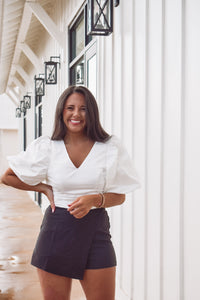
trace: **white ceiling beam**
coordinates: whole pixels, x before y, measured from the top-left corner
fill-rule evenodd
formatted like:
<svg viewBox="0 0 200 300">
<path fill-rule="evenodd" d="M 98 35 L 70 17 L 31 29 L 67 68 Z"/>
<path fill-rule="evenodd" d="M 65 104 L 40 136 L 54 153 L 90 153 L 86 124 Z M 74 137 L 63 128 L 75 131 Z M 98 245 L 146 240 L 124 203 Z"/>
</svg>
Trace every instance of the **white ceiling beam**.
<svg viewBox="0 0 200 300">
<path fill-rule="evenodd" d="M 31 86 L 31 81 L 32 81 L 30 77 L 24 69 L 19 65 L 17 65 L 16 68 L 16 70 L 28 85 L 29 86 Z"/>
<path fill-rule="evenodd" d="M 12 95 L 13 93 L 15 97 L 19 102 L 19 100 L 21 96 L 21 95 L 16 92 L 13 86 L 8 86 L 8 88 L 7 89 L 12 92 Z"/>
<path fill-rule="evenodd" d="M 16 77 L 12 77 L 12 83 L 13 81 L 16 85 L 17 86 L 20 88 L 22 94 L 25 90 L 25 86 L 23 86 L 23 85 Z"/>
<path fill-rule="evenodd" d="M 33 13 L 39 21 L 45 28 L 48 32 L 60 45 L 63 49 L 65 46 L 65 34 L 59 30 L 58 26 L 56 25 L 43 8 L 39 3 L 27 2 L 26 4 L 29 6 Z"/>
<path fill-rule="evenodd" d="M 33 65 L 38 71 L 39 72 L 41 72 L 42 67 L 43 69 L 43 63 L 42 65 L 41 61 L 32 50 L 26 43 L 22 43 L 19 45 L 21 49 L 31 62 Z"/>
<path fill-rule="evenodd" d="M 6 93 L 9 98 L 15 105 L 17 108 L 19 105 L 19 100 L 18 102 L 15 98 L 15 96 L 13 96 L 10 89 L 8 87 L 6 90 Z"/>
<path fill-rule="evenodd" d="M 16 41 L 14 56 L 12 62 L 11 71 L 9 75 L 8 84 L 8 86 L 10 86 L 12 82 L 13 70 L 13 65 L 17 65 L 20 57 L 21 51 L 21 50 L 19 47 L 20 43 L 25 41 L 26 35 L 30 25 L 32 14 L 32 13 L 27 4 L 25 4 L 23 14 L 21 23 L 18 36 L 17 39 L 17 43 Z M 7 0 L 6 2 L 8 6 L 9 2 L 11 5 L 13 2 L 13 0 L 11 1 Z"/>
</svg>

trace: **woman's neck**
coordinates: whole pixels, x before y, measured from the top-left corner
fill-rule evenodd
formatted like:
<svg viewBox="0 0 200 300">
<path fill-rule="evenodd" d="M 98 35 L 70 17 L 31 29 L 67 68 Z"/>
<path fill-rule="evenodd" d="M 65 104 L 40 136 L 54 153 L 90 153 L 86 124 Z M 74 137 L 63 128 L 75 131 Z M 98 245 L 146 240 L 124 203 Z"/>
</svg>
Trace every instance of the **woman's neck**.
<svg viewBox="0 0 200 300">
<path fill-rule="evenodd" d="M 73 133 L 69 133 L 65 136 L 64 140 L 65 144 L 77 144 L 89 141 L 90 140 L 87 136 L 86 134 Z"/>
</svg>

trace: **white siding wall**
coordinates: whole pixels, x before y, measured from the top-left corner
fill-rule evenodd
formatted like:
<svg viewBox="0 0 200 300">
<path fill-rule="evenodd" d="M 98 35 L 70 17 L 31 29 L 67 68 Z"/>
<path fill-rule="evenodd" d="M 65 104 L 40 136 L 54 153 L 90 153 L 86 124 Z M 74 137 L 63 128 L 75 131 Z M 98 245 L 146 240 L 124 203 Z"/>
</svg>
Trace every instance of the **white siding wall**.
<svg viewBox="0 0 200 300">
<path fill-rule="evenodd" d="M 16 129 L 0 129 L 0 176 L 3 175 L 3 174 L 9 166 L 8 167 L 8 163 L 6 157 L 10 155 L 14 155 L 19 152 L 19 141 L 18 130 Z"/>
<path fill-rule="evenodd" d="M 142 188 L 134 193 L 127 196 L 127 200 L 123 206 L 110 209 L 113 239 L 118 256 L 118 299 L 147 300 L 200 300 L 200 287 L 199 283 L 200 273 L 200 237 L 199 233 L 200 223 L 199 213 L 200 207 L 199 177 L 197 171 L 200 166 L 200 141 L 199 137 L 200 121 L 200 86 L 199 82 L 200 74 L 200 43 L 199 39 L 200 27 L 200 0 L 128 0 L 120 2 L 120 6 L 114 9 L 114 33 L 108 37 L 97 38 L 97 50 L 98 73 L 97 96 L 102 122 L 106 130 L 119 136 L 133 158 L 141 180 Z M 52 55 L 61 54 L 62 58 L 59 84 L 55 86 L 48 86 L 43 100 L 44 118 L 43 134 L 51 134 L 55 106 L 59 95 L 68 83 L 67 28 L 84 1 L 64 1 L 57 1 L 53 19 L 66 33 L 66 49 L 62 49 L 47 34 L 37 54 L 46 60 Z M 30 110 L 28 130 L 33 132 L 34 126 Z"/>
<path fill-rule="evenodd" d="M 113 236 L 118 255 L 119 267 L 118 272 L 121 290 L 124 291 L 124 299 L 173 300 L 196 299 L 200 297 L 199 279 L 200 261 L 198 253 L 200 249 L 200 239 L 198 233 L 200 226 L 200 218 L 198 218 L 200 193 L 198 189 L 197 169 L 200 165 L 200 160 L 198 155 L 200 146 L 199 135 L 200 124 L 198 118 L 200 105 L 197 101 L 200 90 L 198 82 L 200 65 L 199 54 L 200 43 L 198 38 L 200 25 L 199 13 L 200 3 L 196 0 L 189 1 L 173 0 L 162 1 L 154 0 L 136 0 L 134 1 L 122 1 L 119 7 L 115 9 L 115 21 L 114 34 L 108 38 L 99 38 L 101 60 L 99 73 L 103 75 L 99 84 L 101 88 L 98 95 L 103 103 L 103 122 L 106 129 L 120 136 L 133 158 L 140 175 L 142 184 L 142 189 L 129 198 L 123 207 L 111 209 L 112 228 Z"/>
<path fill-rule="evenodd" d="M 0 105 L 1 109 L 0 110 L 0 176 L 3 174 L 8 167 L 8 163 L 6 157 L 8 155 L 12 155 L 16 154 L 19 150 L 19 138 L 18 134 L 19 120 L 15 118 L 15 107 L 14 103 L 10 101 L 9 97 L 4 94 L 0 96 Z"/>
</svg>

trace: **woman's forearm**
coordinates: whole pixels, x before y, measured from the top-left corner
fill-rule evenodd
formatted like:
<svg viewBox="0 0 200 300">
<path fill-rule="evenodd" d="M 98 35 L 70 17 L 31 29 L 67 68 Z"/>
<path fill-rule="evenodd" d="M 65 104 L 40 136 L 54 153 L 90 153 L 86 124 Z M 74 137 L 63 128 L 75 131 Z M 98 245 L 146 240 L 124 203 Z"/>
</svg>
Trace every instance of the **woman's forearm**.
<svg viewBox="0 0 200 300">
<path fill-rule="evenodd" d="M 104 199 L 103 203 L 104 202 L 102 207 L 106 208 L 114 206 L 121 205 L 125 200 L 125 194 L 109 193 L 104 193 L 103 195 Z M 97 207 L 101 206 L 102 202 L 102 195 L 100 194 L 96 194 L 94 198 L 94 206 Z"/>
<path fill-rule="evenodd" d="M 7 184 L 5 185 L 11 186 L 18 189 L 30 191 L 43 192 L 43 191 L 45 188 L 45 184 L 41 183 L 40 183 L 36 185 L 29 185 L 21 181 L 15 174 L 11 169 L 8 169 L 5 173 L 1 178 L 2 183 Z"/>
<path fill-rule="evenodd" d="M 2 183 L 7 184 L 5 185 L 11 186 L 15 188 L 23 190 L 39 192 L 45 194 L 47 197 L 49 201 L 53 212 L 55 211 L 55 208 L 54 199 L 52 186 L 48 185 L 49 184 L 40 183 L 36 185 L 29 185 L 21 181 L 10 168 L 9 168 L 1 178 Z"/>
</svg>

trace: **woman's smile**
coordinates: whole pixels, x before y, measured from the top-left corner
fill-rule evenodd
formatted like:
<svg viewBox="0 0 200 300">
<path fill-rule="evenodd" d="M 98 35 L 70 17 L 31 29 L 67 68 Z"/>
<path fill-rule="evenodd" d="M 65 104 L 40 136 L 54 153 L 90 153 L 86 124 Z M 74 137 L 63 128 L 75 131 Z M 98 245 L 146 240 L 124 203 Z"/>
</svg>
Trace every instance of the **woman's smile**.
<svg viewBox="0 0 200 300">
<path fill-rule="evenodd" d="M 81 123 L 81 121 L 80 120 L 76 120 L 72 119 L 70 120 L 72 124 L 77 125 Z"/>
</svg>

